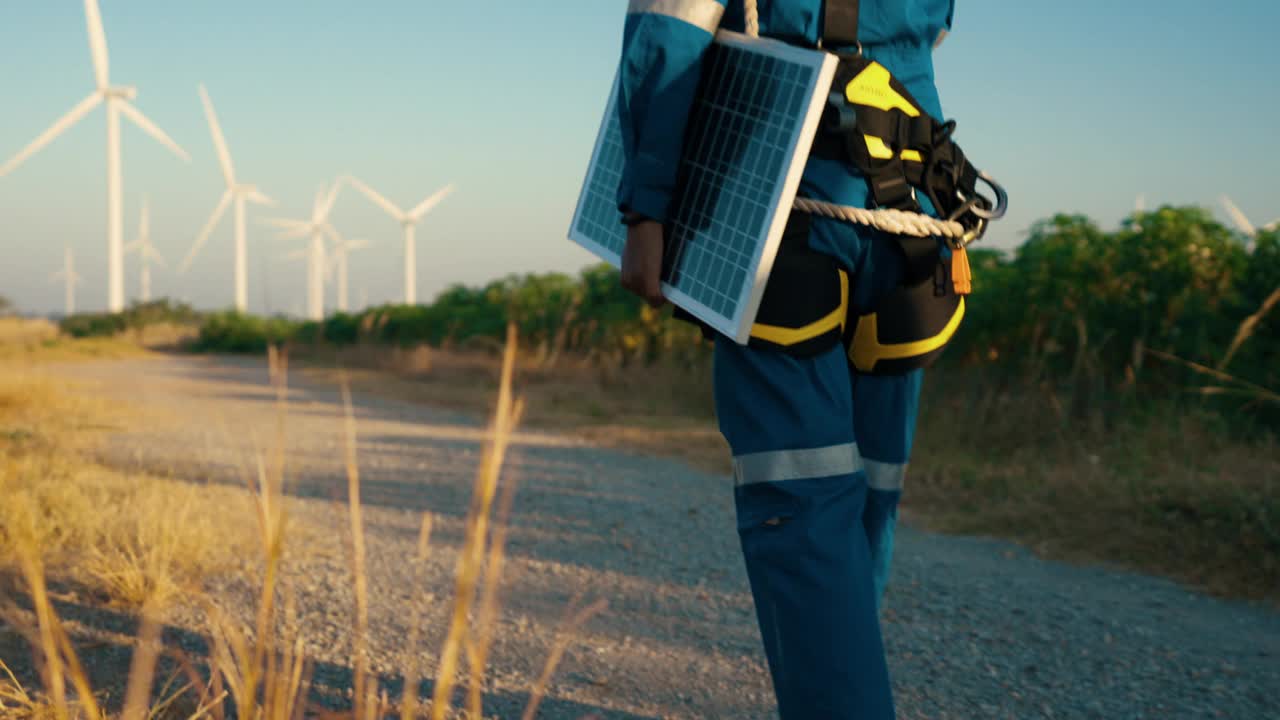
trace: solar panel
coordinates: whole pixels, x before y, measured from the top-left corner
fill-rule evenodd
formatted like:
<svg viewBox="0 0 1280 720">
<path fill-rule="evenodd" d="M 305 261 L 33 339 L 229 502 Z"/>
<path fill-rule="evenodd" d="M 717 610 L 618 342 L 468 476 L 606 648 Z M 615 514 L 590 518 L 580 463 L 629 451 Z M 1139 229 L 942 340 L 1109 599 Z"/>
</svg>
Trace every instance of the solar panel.
<svg viewBox="0 0 1280 720">
<path fill-rule="evenodd" d="M 668 299 L 737 342 L 746 344 L 834 75 L 836 60 L 834 55 L 721 30 L 705 56 L 700 86 L 688 123 L 668 231 L 662 290 Z M 568 237 L 613 266 L 619 266 L 627 230 L 620 222 L 616 199 L 624 164 L 621 128 L 616 109 L 616 78 Z"/>
</svg>

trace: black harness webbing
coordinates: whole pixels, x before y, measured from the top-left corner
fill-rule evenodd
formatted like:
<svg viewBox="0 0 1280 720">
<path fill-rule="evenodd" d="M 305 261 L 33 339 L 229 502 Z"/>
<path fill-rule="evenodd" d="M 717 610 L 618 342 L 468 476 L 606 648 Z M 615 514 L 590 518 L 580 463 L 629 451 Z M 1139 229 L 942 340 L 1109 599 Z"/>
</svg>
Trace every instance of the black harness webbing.
<svg viewBox="0 0 1280 720">
<path fill-rule="evenodd" d="M 825 0 L 824 6 L 822 37 L 824 45 L 834 47 L 854 47 L 858 45 L 859 9 L 860 4 L 859 0 Z"/>
</svg>

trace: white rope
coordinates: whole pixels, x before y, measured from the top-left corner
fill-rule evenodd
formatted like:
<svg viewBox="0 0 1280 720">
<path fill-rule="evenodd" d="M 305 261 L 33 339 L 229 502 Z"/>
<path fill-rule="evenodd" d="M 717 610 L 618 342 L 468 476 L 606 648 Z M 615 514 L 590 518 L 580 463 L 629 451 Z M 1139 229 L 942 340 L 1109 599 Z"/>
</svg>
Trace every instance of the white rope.
<svg viewBox="0 0 1280 720">
<path fill-rule="evenodd" d="M 966 231 L 958 222 L 942 220 L 918 213 L 912 213 L 891 209 L 880 209 L 870 210 L 797 197 L 793 207 L 798 210 L 825 217 L 852 223 L 870 226 L 888 233 L 918 237 L 941 236 L 952 238 L 962 238 Z M 754 38 L 759 36 L 759 17 L 757 0 L 744 0 L 745 16 L 745 34 Z"/>
<path fill-rule="evenodd" d="M 959 222 L 947 221 L 921 214 L 886 208 L 872 210 L 841 205 L 804 198 L 796 198 L 793 205 L 794 209 L 829 218 L 873 227 L 887 233 L 917 237 L 941 236 L 954 239 L 962 238 L 967 231 Z"/>
</svg>

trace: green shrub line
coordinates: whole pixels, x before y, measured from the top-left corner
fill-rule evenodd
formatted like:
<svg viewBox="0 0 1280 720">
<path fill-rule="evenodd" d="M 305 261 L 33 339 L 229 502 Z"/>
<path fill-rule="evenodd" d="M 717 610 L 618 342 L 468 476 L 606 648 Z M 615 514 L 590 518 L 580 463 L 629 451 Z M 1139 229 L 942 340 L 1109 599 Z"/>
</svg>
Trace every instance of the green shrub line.
<svg viewBox="0 0 1280 720">
<path fill-rule="evenodd" d="M 1060 214 L 1033 224 L 1024 243 L 1011 253 L 977 247 L 970 251 L 974 288 L 963 325 L 942 359 L 942 366 L 984 367 L 1014 377 L 1069 387 L 1066 410 L 1077 415 L 1135 397 L 1210 393 L 1231 407 L 1276 414 L 1280 410 L 1246 391 L 1247 386 L 1198 373 L 1185 363 L 1196 363 L 1265 389 L 1280 389 L 1280 310 L 1259 317 L 1224 367 L 1223 362 L 1245 323 L 1280 286 L 1280 231 L 1259 232 L 1250 253 L 1244 238 L 1220 224 L 1203 208 L 1167 206 L 1128 218 L 1119 229 L 1107 233 L 1085 216 Z M 110 334 L 155 322 L 200 323 L 197 351 L 258 353 L 272 343 L 496 348 L 510 318 L 518 325 L 521 345 L 548 360 L 563 352 L 614 366 L 668 362 L 703 365 L 710 348 L 695 328 L 672 318 L 669 310 L 653 311 L 620 287 L 615 269 L 599 263 L 574 276 L 562 273 L 513 275 L 476 287 L 452 285 L 428 305 L 387 305 L 353 313 L 337 313 L 319 322 L 221 312 L 201 315 L 185 305 L 160 300 L 116 315 L 76 315 L 63 320 L 63 330 L 75 336 Z"/>
<path fill-rule="evenodd" d="M 192 325 L 202 322 L 204 315 L 194 310 L 190 305 L 166 299 L 161 299 L 145 303 L 136 303 L 121 313 L 79 313 L 62 318 L 59 324 L 61 331 L 75 338 L 110 337 L 125 332 L 159 324 Z"/>
</svg>

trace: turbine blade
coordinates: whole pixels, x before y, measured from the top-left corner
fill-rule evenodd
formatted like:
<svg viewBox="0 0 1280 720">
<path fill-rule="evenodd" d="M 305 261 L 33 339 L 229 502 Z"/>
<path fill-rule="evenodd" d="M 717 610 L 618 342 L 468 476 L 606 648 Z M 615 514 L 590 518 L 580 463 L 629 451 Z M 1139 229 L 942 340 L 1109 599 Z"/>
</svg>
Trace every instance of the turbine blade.
<svg viewBox="0 0 1280 720">
<path fill-rule="evenodd" d="M 158 127 L 144 115 L 134 106 L 126 101 L 120 101 L 119 108 L 123 113 L 139 127 L 184 160 L 189 162 L 191 158 L 187 152 L 183 149 Z"/>
<path fill-rule="evenodd" d="M 203 84 L 199 84 L 199 92 L 207 120 L 210 127 L 222 171 L 228 187 L 235 186 L 235 175 L 232 160 L 212 102 Z"/>
<path fill-rule="evenodd" d="M 289 240 L 307 237 L 312 233 L 309 227 L 287 230 L 276 235 L 276 240 Z"/>
<path fill-rule="evenodd" d="M 153 246 L 148 245 L 145 251 L 146 256 L 161 266 L 167 269 L 169 268 L 167 261 L 158 252 Z"/>
<path fill-rule="evenodd" d="M 277 201 L 261 192 L 255 189 L 246 196 L 248 200 L 256 204 L 274 207 L 278 205 Z"/>
<path fill-rule="evenodd" d="M 365 239 L 355 239 L 346 242 L 343 247 L 345 251 L 349 252 L 368 248 L 371 244 L 369 240 Z"/>
<path fill-rule="evenodd" d="M 453 192 L 455 185 L 451 183 L 424 200 L 409 213 L 409 218 L 415 222 L 419 220 L 450 194 Z"/>
<path fill-rule="evenodd" d="M 316 222 L 322 222 L 326 220 L 336 201 L 340 189 L 344 181 L 340 178 L 333 183 L 324 201 L 322 208 Z"/>
<path fill-rule="evenodd" d="M 382 195 L 358 179 L 352 176 L 346 176 L 347 181 L 373 202 L 394 218 L 403 222 L 406 218 L 407 214 Z"/>
<path fill-rule="evenodd" d="M 1250 237 L 1255 236 L 1257 231 L 1247 218 L 1231 200 L 1228 196 L 1222 195 L 1221 201 L 1233 222 L 1241 232 Z"/>
<path fill-rule="evenodd" d="M 192 247 L 179 265 L 177 271 L 179 275 L 185 274 L 195 257 L 202 248 L 231 202 L 232 194 L 230 190 L 224 192 L 212 215 L 201 230 Z"/>
<path fill-rule="evenodd" d="M 282 261 L 291 261 L 305 259 L 307 256 L 307 251 L 304 249 L 299 249 L 279 256 Z"/>
<path fill-rule="evenodd" d="M 49 282 L 52 283 L 62 280 L 66 277 L 64 271 L 57 271 L 50 274 L 49 278 Z"/>
<path fill-rule="evenodd" d="M 99 6 L 97 0 L 85 0 L 85 7 L 88 30 L 88 37 L 93 61 L 95 78 L 99 90 L 106 89 L 109 85 L 109 58 L 107 44 Z"/>
<path fill-rule="evenodd" d="M 269 226 L 291 230 L 296 229 L 300 229 L 309 230 L 311 226 L 309 223 L 297 220 L 281 218 L 267 218 L 260 221 L 260 223 Z"/>
<path fill-rule="evenodd" d="M 63 132 L 102 102 L 104 96 L 99 92 L 94 92 L 78 104 L 70 111 L 58 120 L 16 155 L 0 167 L 0 178 L 17 168 L 23 162 L 59 136 Z"/>
<path fill-rule="evenodd" d="M 317 190 L 314 198 L 311 219 L 311 223 L 319 223 L 322 218 L 320 217 L 321 213 L 324 195 L 324 187 L 320 186 Z"/>
</svg>

